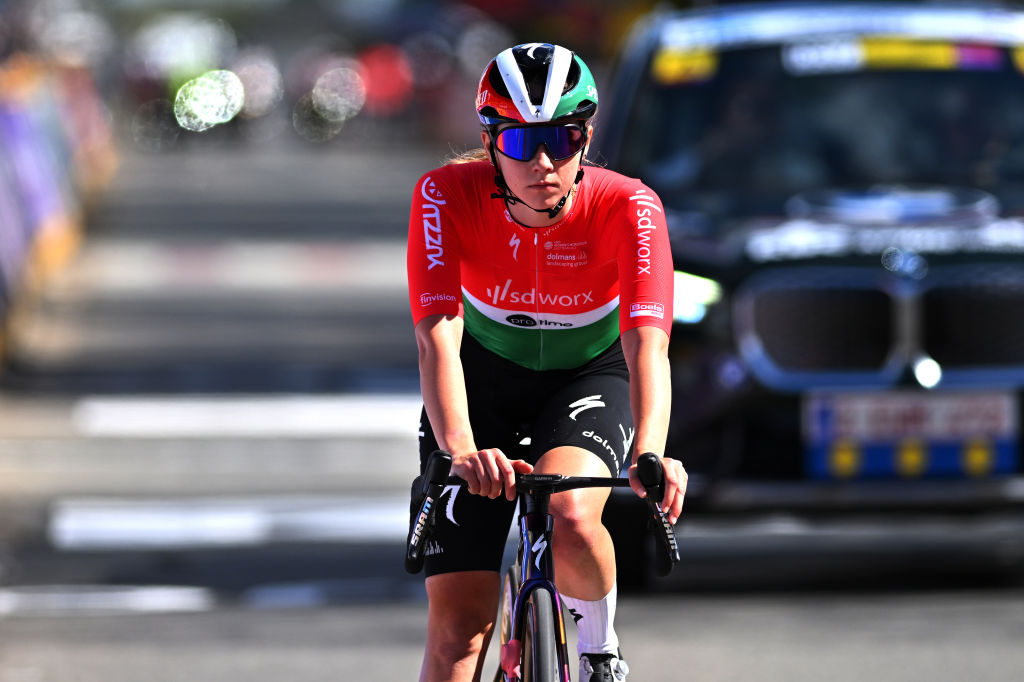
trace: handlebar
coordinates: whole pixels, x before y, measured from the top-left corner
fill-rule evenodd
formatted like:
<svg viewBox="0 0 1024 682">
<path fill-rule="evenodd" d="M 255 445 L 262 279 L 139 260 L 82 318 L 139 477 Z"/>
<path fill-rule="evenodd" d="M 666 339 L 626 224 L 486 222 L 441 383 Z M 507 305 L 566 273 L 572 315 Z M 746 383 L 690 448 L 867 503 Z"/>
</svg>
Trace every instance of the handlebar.
<svg viewBox="0 0 1024 682">
<path fill-rule="evenodd" d="M 421 570 L 425 559 L 425 548 L 435 523 L 435 505 L 446 485 L 467 485 L 463 479 L 449 476 L 453 460 L 449 453 L 438 450 L 432 453 L 426 463 L 424 474 L 413 482 L 413 515 L 410 523 L 405 560 L 405 569 L 413 575 Z M 649 527 L 660 538 L 656 545 L 655 570 L 659 576 L 666 576 L 680 559 L 677 542 L 673 527 L 660 505 L 664 492 L 664 476 L 660 459 L 652 453 L 644 453 L 637 460 L 638 477 L 647 494 L 645 500 L 651 515 Z M 521 493 L 538 492 L 550 494 L 585 487 L 628 487 L 630 482 L 624 478 L 566 476 L 554 474 L 520 474 L 516 473 L 516 486 Z"/>
</svg>

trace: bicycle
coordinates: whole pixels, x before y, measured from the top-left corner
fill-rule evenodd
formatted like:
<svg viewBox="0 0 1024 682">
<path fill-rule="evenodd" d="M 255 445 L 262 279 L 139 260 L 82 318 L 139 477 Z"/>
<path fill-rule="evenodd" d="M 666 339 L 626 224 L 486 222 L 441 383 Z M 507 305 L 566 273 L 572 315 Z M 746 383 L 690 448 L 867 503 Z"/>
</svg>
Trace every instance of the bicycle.
<svg viewBox="0 0 1024 682">
<path fill-rule="evenodd" d="M 570 682 L 570 669 L 560 597 L 554 582 L 554 563 L 551 550 L 554 520 L 549 511 L 550 496 L 558 492 L 587 487 L 629 487 L 628 479 L 607 477 L 582 477 L 547 474 L 516 474 L 516 485 L 519 507 L 520 538 L 516 560 L 506 571 L 500 608 L 501 628 L 501 660 L 493 682 Z M 466 485 L 462 479 L 449 476 L 452 460 L 448 453 L 436 450 L 428 459 L 423 476 L 418 479 L 421 500 L 411 520 L 404 565 L 409 573 L 419 573 L 425 558 L 425 548 L 433 527 L 437 501 L 447 485 Z M 680 559 L 674 529 L 659 505 L 663 495 L 663 473 L 660 460 L 652 453 L 644 453 L 637 461 L 638 475 L 647 493 L 646 500 L 655 529 L 659 531 L 660 542 L 656 543 L 656 573 L 666 576 Z"/>
</svg>

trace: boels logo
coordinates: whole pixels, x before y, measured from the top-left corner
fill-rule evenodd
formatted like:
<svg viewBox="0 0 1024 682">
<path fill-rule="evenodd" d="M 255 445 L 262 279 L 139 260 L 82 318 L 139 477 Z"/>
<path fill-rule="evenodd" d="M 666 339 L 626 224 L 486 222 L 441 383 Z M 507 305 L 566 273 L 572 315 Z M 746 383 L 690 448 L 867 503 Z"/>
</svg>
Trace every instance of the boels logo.
<svg viewBox="0 0 1024 682">
<path fill-rule="evenodd" d="M 511 324 L 520 327 L 532 327 L 537 326 L 537 321 L 530 316 L 519 314 L 514 314 L 506 317 L 506 320 Z"/>
</svg>

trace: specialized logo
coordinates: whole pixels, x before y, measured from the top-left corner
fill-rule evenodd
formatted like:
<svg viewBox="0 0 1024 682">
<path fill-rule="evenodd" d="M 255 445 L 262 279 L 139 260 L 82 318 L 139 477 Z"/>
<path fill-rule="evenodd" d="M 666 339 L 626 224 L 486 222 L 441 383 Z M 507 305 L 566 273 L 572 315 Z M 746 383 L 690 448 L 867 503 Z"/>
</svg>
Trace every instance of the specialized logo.
<svg viewBox="0 0 1024 682">
<path fill-rule="evenodd" d="M 606 407 L 605 403 L 601 399 L 602 395 L 595 395 L 583 398 L 573 403 L 568 407 L 575 408 L 569 415 L 571 419 L 576 420 L 577 415 L 583 411 L 593 408 Z"/>
<path fill-rule="evenodd" d="M 449 294 L 433 293 L 421 293 L 420 298 L 420 305 L 424 307 L 439 303 L 446 303 L 457 302 L 458 299 L 454 296 Z"/>
<path fill-rule="evenodd" d="M 635 436 L 635 428 L 631 426 L 627 435 L 625 427 L 621 424 L 618 425 L 623 439 L 623 450 L 624 456 L 628 456 L 632 446 L 633 440 Z"/>
<path fill-rule="evenodd" d="M 647 302 L 637 302 L 630 305 L 630 318 L 645 316 L 650 317 L 655 317 L 659 319 L 664 319 L 664 305 L 659 303 Z"/>
<path fill-rule="evenodd" d="M 583 617 L 583 615 L 571 608 L 566 607 L 569 613 L 573 619 L 575 624 L 578 624 Z"/>
<path fill-rule="evenodd" d="M 421 205 L 426 253 L 429 262 L 428 271 L 437 266 L 444 266 L 443 255 L 440 206 L 447 204 L 432 178 L 428 177 L 423 180 L 421 188 L 421 194 L 425 202 Z"/>
<path fill-rule="evenodd" d="M 651 276 L 651 232 L 657 227 L 650 219 L 654 211 L 662 213 L 662 209 L 653 201 L 653 197 L 649 195 L 646 189 L 640 189 L 630 197 L 630 201 L 636 201 L 637 270 L 637 275 L 646 274 Z"/>
<path fill-rule="evenodd" d="M 509 244 L 513 249 L 513 260 L 518 260 L 518 249 L 520 245 L 521 241 L 517 235 L 513 234 L 509 243 Z"/>
<path fill-rule="evenodd" d="M 529 43 L 521 46 L 522 48 L 526 48 L 527 56 L 531 59 L 537 59 L 534 53 L 537 48 L 542 47 L 546 47 L 545 43 Z"/>
<path fill-rule="evenodd" d="M 535 565 L 539 572 L 541 569 L 540 562 L 542 556 L 546 550 L 548 545 L 546 539 L 542 538 L 532 546 L 531 550 L 535 555 Z"/>
<path fill-rule="evenodd" d="M 447 485 L 439 497 L 440 501 L 445 495 L 449 495 L 448 502 L 446 508 L 446 516 L 451 523 L 456 526 L 461 525 L 454 519 L 454 506 L 456 497 L 461 489 L 461 486 L 457 485 Z"/>
</svg>

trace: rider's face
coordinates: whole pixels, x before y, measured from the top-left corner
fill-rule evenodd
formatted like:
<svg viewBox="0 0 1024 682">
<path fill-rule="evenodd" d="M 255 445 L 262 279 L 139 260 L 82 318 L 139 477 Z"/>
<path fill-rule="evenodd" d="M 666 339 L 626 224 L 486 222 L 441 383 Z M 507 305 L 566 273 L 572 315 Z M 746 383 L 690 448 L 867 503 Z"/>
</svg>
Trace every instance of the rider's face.
<svg viewBox="0 0 1024 682">
<path fill-rule="evenodd" d="M 556 205 L 572 188 L 581 162 L 581 153 L 574 154 L 568 158 L 558 161 L 552 159 L 545 146 L 540 146 L 529 161 L 518 161 L 495 151 L 494 156 L 501 172 L 512 193 L 535 209 L 549 209 Z M 555 218 L 550 218 L 545 214 L 536 212 L 517 204 L 511 206 L 512 214 L 518 221 L 528 225 L 541 226 L 556 223 L 570 208 L 571 196 L 563 209 Z M 489 149 L 493 141 L 485 130 L 480 134 L 484 147 Z"/>
</svg>

